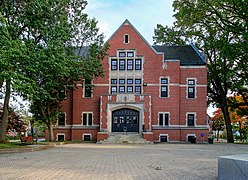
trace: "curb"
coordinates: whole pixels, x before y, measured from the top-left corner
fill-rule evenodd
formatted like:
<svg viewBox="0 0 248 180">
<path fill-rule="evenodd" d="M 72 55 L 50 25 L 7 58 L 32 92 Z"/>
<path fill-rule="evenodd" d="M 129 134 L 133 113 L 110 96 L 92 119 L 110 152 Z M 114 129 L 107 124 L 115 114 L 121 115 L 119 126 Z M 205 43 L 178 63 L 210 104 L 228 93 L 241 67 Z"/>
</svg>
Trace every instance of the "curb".
<svg viewBox="0 0 248 180">
<path fill-rule="evenodd" d="M 31 144 L 31 147 L 19 148 L 14 148 L 0 149 L 0 154 L 15 153 L 19 153 L 32 152 L 45 150 L 51 148 L 53 148 L 60 145 L 64 145 L 61 143 L 51 143 L 47 145 L 41 145 L 33 146 L 33 148 Z"/>
</svg>

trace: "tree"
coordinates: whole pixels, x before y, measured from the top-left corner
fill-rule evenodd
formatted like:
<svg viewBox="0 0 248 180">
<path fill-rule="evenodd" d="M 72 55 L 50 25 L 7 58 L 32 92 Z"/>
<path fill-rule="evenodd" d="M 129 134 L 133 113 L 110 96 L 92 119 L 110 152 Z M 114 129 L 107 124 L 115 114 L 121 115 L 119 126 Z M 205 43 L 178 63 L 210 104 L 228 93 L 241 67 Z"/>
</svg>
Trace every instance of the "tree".
<svg viewBox="0 0 248 180">
<path fill-rule="evenodd" d="M 247 107 L 245 100 L 244 102 L 243 96 L 232 96 L 228 98 L 229 109 L 231 113 L 231 118 L 233 122 L 235 128 L 237 124 L 237 128 L 240 134 L 240 140 L 246 139 L 246 134 L 248 131 L 248 105 Z"/>
<path fill-rule="evenodd" d="M 94 19 L 90 20 L 87 15 L 82 12 L 88 2 L 81 0 L 35 0 L 31 1 L 27 0 L 21 1 L 17 0 L 15 1 L 4 1 L 0 7 L 6 18 L 9 19 L 6 24 L 7 28 L 18 34 L 16 38 L 25 48 L 23 60 L 18 56 L 19 61 L 14 65 L 18 66 L 14 69 L 14 75 L 22 75 L 21 78 L 11 78 L 12 84 L 12 88 L 17 91 L 26 99 L 31 100 L 31 109 L 34 114 L 34 118 L 42 120 L 47 125 L 49 132 L 49 140 L 54 140 L 52 125 L 55 122 L 63 100 L 64 100 L 66 92 L 75 88 L 74 83 L 97 76 L 102 75 L 102 71 L 100 61 L 104 56 L 106 51 L 107 45 L 102 49 L 103 35 L 98 35 L 97 21 Z M 84 46 L 87 45 L 87 56 L 80 56 L 85 49 L 78 45 Z M 8 22 L 13 19 L 14 19 L 12 24 Z M 14 27 L 18 27 L 18 29 L 10 29 Z M 13 39 L 14 34 L 9 35 Z M 78 56 L 75 52 L 77 48 Z M 10 61 L 14 60 L 11 56 Z M 14 22 L 15 26 L 12 25 Z"/>
<path fill-rule="evenodd" d="M 19 38 L 19 34 L 21 27 L 16 24 L 16 18 L 12 15 L 15 13 L 21 15 L 21 14 L 18 8 L 19 2 L 16 2 L 16 6 L 10 6 L 4 3 L 3 1 L 0 5 L 0 40 L 1 38 L 0 45 L 0 89 L 5 82 L 5 90 L 3 110 L 3 114 L 1 118 L 0 133 L 0 143 L 6 143 L 6 129 L 8 125 L 9 109 L 9 104 L 11 92 L 11 84 L 13 79 L 23 78 L 22 74 L 17 73 L 18 69 L 18 65 L 20 61 L 25 61 L 24 55 L 23 53 L 25 49 L 22 42 Z M 20 7 L 21 10 L 21 6 Z"/>
<path fill-rule="evenodd" d="M 175 0 L 173 4 L 176 21 L 173 27 L 158 25 L 156 30 L 155 28 L 155 43 L 172 44 L 180 44 L 193 43 L 207 56 L 208 64 L 208 90 L 209 100 L 221 108 L 225 120 L 227 131 L 227 139 L 229 143 L 233 143 L 234 141 L 232 133 L 232 128 L 229 116 L 227 98 L 229 93 L 233 91 L 238 92 L 242 94 L 247 84 L 247 50 L 247 40 L 248 36 L 247 25 L 247 12 L 248 1 L 226 0 L 221 1 L 217 0 L 197 0 Z"/>
<path fill-rule="evenodd" d="M 45 2 L 37 4 L 36 3 L 30 4 L 31 7 L 27 9 L 27 27 L 32 30 L 29 37 L 27 40 L 32 42 L 35 46 L 35 50 L 31 49 L 37 53 L 34 55 L 35 63 L 39 65 L 39 69 L 33 72 L 28 72 L 28 76 L 31 76 L 35 83 L 32 87 L 31 91 L 26 92 L 22 89 L 21 91 L 26 93 L 26 95 L 31 96 L 31 111 L 34 115 L 34 118 L 42 121 L 47 125 L 49 133 L 49 140 L 54 140 L 53 129 L 53 123 L 56 122 L 62 104 L 67 92 L 76 88 L 76 83 L 85 79 L 90 79 L 94 76 L 98 76 L 102 75 L 102 71 L 100 61 L 104 56 L 107 48 L 102 48 L 103 35 L 98 35 L 98 29 L 96 26 L 97 22 L 93 19 L 93 20 L 88 19 L 87 15 L 82 13 L 82 11 L 86 5 L 86 1 L 53 1 L 49 3 Z M 34 24 L 38 24 L 40 26 L 34 26 Z M 50 28 L 46 28 L 48 23 Z M 83 57 L 82 52 L 86 53 Z M 83 48 L 87 45 L 86 50 Z"/>
<path fill-rule="evenodd" d="M 217 109 L 214 113 L 213 111 L 213 115 L 214 115 L 212 119 L 213 121 L 212 126 L 213 130 L 217 131 L 217 142 L 219 138 L 219 131 L 220 131 L 224 130 L 225 126 L 225 123 L 222 111 L 220 110 L 222 109 Z"/>
</svg>

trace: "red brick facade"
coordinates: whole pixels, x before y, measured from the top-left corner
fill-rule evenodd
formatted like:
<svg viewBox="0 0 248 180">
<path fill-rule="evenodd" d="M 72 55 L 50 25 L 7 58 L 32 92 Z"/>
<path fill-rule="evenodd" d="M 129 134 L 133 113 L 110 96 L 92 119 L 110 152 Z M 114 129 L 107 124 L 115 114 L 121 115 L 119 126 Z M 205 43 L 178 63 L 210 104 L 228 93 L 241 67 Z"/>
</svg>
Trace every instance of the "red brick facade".
<svg viewBox="0 0 248 180">
<path fill-rule="evenodd" d="M 78 83 L 78 88 L 68 94 L 66 99 L 63 104 L 63 110 L 66 114 L 65 119 L 65 124 L 54 126 L 55 139 L 60 135 L 64 136 L 64 140 L 83 140 L 87 137 L 94 141 L 98 141 L 107 138 L 108 134 L 119 132 L 136 133 L 143 134 L 144 138 L 150 141 L 187 141 L 189 136 L 195 136 L 197 141 L 201 141 L 203 133 L 206 142 L 208 135 L 206 107 L 207 83 L 207 68 L 204 60 L 193 46 L 184 47 L 190 50 L 192 58 L 189 58 L 183 62 L 179 59 L 166 59 L 168 53 L 155 50 L 156 48 L 149 45 L 131 24 L 126 20 L 108 41 L 110 48 L 107 56 L 102 62 L 105 73 L 103 78 L 98 78 L 93 80 L 93 88 L 91 97 L 86 97 L 84 85 Z M 195 63 L 195 57 L 197 57 L 200 63 Z M 171 53 L 175 53 L 172 46 Z M 131 114 L 126 116 L 125 112 Z M 193 97 L 190 98 L 190 92 Z M 186 52 L 185 56 L 189 56 Z"/>
</svg>

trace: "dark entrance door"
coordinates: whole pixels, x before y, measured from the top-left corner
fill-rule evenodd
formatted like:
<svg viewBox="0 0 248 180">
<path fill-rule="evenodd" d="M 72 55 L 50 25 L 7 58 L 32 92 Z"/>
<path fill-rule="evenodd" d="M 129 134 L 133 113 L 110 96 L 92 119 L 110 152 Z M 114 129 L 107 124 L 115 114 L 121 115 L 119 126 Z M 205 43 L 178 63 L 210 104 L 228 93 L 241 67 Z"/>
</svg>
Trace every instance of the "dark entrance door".
<svg viewBox="0 0 248 180">
<path fill-rule="evenodd" d="M 139 111 L 134 110 L 126 108 L 121 109 L 117 110 L 116 110 L 112 112 L 112 132 L 139 132 Z"/>
</svg>

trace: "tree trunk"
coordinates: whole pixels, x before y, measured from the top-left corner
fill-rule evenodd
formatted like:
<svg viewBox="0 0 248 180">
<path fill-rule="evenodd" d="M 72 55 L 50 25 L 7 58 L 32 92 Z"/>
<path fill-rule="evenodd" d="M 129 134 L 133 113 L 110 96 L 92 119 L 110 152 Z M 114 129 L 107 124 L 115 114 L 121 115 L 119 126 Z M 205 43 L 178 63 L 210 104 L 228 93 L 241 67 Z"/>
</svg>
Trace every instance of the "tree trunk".
<svg viewBox="0 0 248 180">
<path fill-rule="evenodd" d="M 226 125 L 227 135 L 227 142 L 230 143 L 234 143 L 234 141 L 232 129 L 232 125 L 231 125 L 229 113 L 226 101 L 224 100 L 222 101 L 224 101 L 221 107 L 221 109 L 223 113 Z"/>
<path fill-rule="evenodd" d="M 217 131 L 217 142 L 219 139 L 219 128 Z"/>
<path fill-rule="evenodd" d="M 49 130 L 49 141 L 54 141 L 55 140 L 54 137 L 53 128 L 53 124 L 51 120 L 49 123 L 48 132 Z"/>
<path fill-rule="evenodd" d="M 240 141 L 242 141 L 243 140 L 242 135 L 242 125 L 240 121 L 238 122 L 239 124 L 239 129 L 240 137 Z"/>
<path fill-rule="evenodd" d="M 2 88 L 3 84 L 3 80 L 0 80 L 0 88 Z"/>
<path fill-rule="evenodd" d="M 1 123 L 0 128 L 0 143 L 4 143 L 5 145 L 6 141 L 6 130 L 8 122 L 9 110 L 9 105 L 11 89 L 11 80 L 9 79 L 7 80 L 6 81 L 6 91 L 4 99 L 4 101 L 3 114 Z"/>
</svg>

